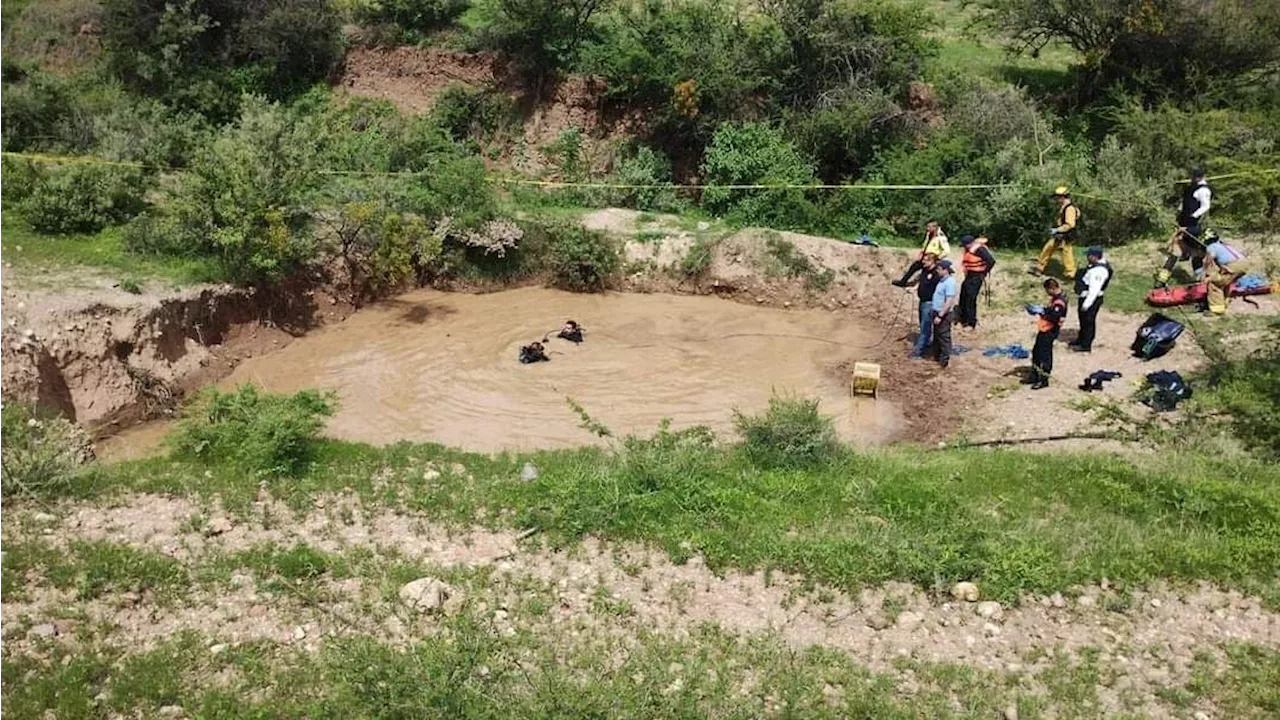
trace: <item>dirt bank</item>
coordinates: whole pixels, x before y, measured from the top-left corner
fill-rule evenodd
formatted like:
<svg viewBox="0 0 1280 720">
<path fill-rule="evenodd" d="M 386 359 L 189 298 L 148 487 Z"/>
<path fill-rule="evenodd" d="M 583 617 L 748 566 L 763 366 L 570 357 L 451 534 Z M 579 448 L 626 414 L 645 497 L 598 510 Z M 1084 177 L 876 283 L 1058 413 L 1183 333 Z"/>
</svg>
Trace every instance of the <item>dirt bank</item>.
<svg viewBox="0 0 1280 720">
<path fill-rule="evenodd" d="M 3 362 L 3 392 L 5 400 L 38 405 L 61 413 L 98 434 L 171 411 L 183 393 L 223 377 L 243 359 L 278 347 L 324 322 L 345 319 L 351 309 L 303 279 L 266 293 L 228 286 L 199 286 L 171 293 L 134 295 L 119 290 L 101 289 L 75 293 L 16 289 L 10 272 L 4 293 Z"/>
</svg>

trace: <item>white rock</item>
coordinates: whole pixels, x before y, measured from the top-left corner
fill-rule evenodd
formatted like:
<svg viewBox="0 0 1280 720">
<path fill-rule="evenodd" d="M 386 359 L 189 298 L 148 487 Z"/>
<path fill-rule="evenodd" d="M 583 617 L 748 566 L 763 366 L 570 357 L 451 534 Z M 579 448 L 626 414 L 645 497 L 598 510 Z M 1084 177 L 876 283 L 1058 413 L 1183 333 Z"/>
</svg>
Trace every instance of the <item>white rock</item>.
<svg viewBox="0 0 1280 720">
<path fill-rule="evenodd" d="M 1065 608 L 1067 604 L 1065 599 L 1061 593 L 1054 593 L 1049 599 L 1051 607 L 1060 609 Z"/>
<path fill-rule="evenodd" d="M 705 231 L 709 229 L 710 223 L 705 221 L 701 221 L 697 223 L 697 229 L 700 231 Z"/>
<path fill-rule="evenodd" d="M 1150 602 L 1151 607 L 1159 609 L 1162 605 L 1162 601 L 1158 598 L 1153 598 Z"/>
<path fill-rule="evenodd" d="M 1210 720 L 1210 716 L 1206 713 L 1202 711 L 1196 711 L 1193 716 L 1194 720 Z"/>
<path fill-rule="evenodd" d="M 206 536 L 218 536 L 230 532 L 233 528 L 233 524 L 230 519 L 224 516 L 219 516 L 210 520 L 205 530 Z"/>
<path fill-rule="evenodd" d="M 529 482 L 538 479 L 539 475 L 539 472 L 536 466 L 530 462 L 526 462 L 523 466 L 520 473 L 520 479 L 525 482 Z"/>
<path fill-rule="evenodd" d="M 999 602 L 992 601 L 979 602 L 975 610 L 978 616 L 986 619 L 1001 620 L 1003 617 L 1003 609 Z"/>
<path fill-rule="evenodd" d="M 922 624 L 923 618 L 920 614 L 910 611 L 904 611 L 896 618 L 896 625 L 900 628 L 909 631 L 916 629 Z"/>
<path fill-rule="evenodd" d="M 216 655 L 220 655 L 228 650 L 229 646 L 226 644 L 220 644 L 222 643 L 210 646 L 209 650 L 211 654 Z"/>
<path fill-rule="evenodd" d="M 1077 599 L 1077 604 L 1081 607 L 1092 607 L 1096 605 L 1097 600 L 1094 596 L 1088 595 L 1083 595 Z"/>
<path fill-rule="evenodd" d="M 974 583 L 970 582 L 957 582 L 951 589 L 951 594 L 955 599 L 970 602 L 974 602 L 978 600 L 980 595 L 978 586 Z"/>
<path fill-rule="evenodd" d="M 871 628 L 877 630 L 882 630 L 889 627 L 891 623 L 888 618 L 878 613 L 867 616 L 865 621 L 866 625 Z"/>
<path fill-rule="evenodd" d="M 55 522 L 57 518 L 51 514 L 43 512 L 37 512 L 31 516 L 33 521 L 40 523 L 50 523 Z"/>
<path fill-rule="evenodd" d="M 51 623 L 42 623 L 34 626 L 28 631 L 28 636 L 42 637 L 47 638 L 57 635 L 57 629 L 55 625 Z"/>
<path fill-rule="evenodd" d="M 452 587 L 437 579 L 429 577 L 424 577 L 410 582 L 401 588 L 398 595 L 401 601 L 408 606 L 420 612 L 430 613 L 440 611 L 452 593 Z"/>
<path fill-rule="evenodd" d="M 437 480 L 441 477 L 441 473 L 436 468 L 427 468 L 423 474 L 423 478 L 425 481 L 432 482 Z"/>
<path fill-rule="evenodd" d="M 1016 706 L 1010 705 L 1004 709 L 1003 714 L 1004 720 L 1018 720 L 1018 711 Z"/>
<path fill-rule="evenodd" d="M 989 637 L 997 636 L 1001 633 L 1001 629 L 998 625 L 988 622 L 983 625 L 984 634 Z"/>
<path fill-rule="evenodd" d="M 158 715 L 164 718 L 178 718 L 184 716 L 184 711 L 181 706 L 173 705 L 166 705 L 159 708 Z"/>
<path fill-rule="evenodd" d="M 307 633 L 304 627 L 300 626 L 296 626 L 294 630 L 292 636 L 294 640 L 299 641 L 304 639 L 307 637 Z"/>
</svg>

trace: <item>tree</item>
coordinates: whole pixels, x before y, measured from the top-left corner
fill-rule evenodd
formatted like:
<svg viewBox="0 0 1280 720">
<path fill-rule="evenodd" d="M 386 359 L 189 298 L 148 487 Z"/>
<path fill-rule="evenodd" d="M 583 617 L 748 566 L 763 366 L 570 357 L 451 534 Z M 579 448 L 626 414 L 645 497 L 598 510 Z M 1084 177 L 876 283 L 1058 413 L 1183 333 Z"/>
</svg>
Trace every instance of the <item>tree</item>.
<svg viewBox="0 0 1280 720">
<path fill-rule="evenodd" d="M 591 22 L 596 13 L 607 5 L 608 0 L 496 0 L 496 12 L 492 29 L 495 44 L 515 60 L 518 70 L 534 83 L 539 90 L 561 70 L 571 65 L 591 31 Z"/>
<path fill-rule="evenodd" d="M 1065 43 L 1082 56 L 1078 69 L 1079 98 L 1082 104 L 1096 99 L 1113 86 L 1138 92 L 1146 99 L 1193 99 L 1209 94 L 1224 97 L 1236 88 L 1256 80 L 1256 73 L 1280 69 L 1280 45 L 1274 41 L 1280 30 L 1280 0 L 1081 0 L 1077 2 L 1046 2 L 1042 0 L 978 0 L 986 23 L 1012 37 L 1020 51 L 1036 54 L 1051 42 Z"/>
</svg>

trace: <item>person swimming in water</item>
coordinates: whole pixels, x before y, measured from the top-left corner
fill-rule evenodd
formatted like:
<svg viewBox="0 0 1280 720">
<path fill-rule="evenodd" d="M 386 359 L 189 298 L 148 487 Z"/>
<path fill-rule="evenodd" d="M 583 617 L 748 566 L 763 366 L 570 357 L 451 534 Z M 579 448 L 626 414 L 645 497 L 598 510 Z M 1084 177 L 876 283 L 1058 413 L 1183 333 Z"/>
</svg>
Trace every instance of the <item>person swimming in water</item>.
<svg viewBox="0 0 1280 720">
<path fill-rule="evenodd" d="M 538 362 L 549 361 L 550 359 L 546 354 L 544 347 L 541 342 L 536 341 L 528 345 L 520 347 L 519 362 L 523 364 L 530 364 Z"/>
<path fill-rule="evenodd" d="M 583 342 L 583 329 L 575 320 L 567 320 L 564 325 L 557 334 L 558 338 L 564 339 L 575 343 L 579 343 Z"/>
</svg>

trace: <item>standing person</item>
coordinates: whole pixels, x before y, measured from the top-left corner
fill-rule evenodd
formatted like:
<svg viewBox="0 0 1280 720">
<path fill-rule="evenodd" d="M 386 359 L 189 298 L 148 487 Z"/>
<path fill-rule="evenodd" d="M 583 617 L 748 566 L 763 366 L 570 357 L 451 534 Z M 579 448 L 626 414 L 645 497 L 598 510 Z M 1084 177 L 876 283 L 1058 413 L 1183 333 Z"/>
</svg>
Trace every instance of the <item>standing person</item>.
<svg viewBox="0 0 1280 720">
<path fill-rule="evenodd" d="M 933 342 L 936 350 L 938 362 L 942 368 L 948 367 L 952 348 L 951 335 L 953 312 L 957 302 L 958 293 L 952 263 L 948 260 L 941 260 L 937 265 L 939 277 L 931 302 L 933 330 Z"/>
<path fill-rule="evenodd" d="M 1206 181 L 1204 171 L 1198 167 L 1190 172 L 1191 177 L 1187 187 L 1184 191 L 1177 219 L 1178 228 L 1170 239 L 1166 260 L 1162 270 L 1157 275 L 1157 281 L 1162 284 L 1169 281 L 1174 267 L 1179 260 L 1190 260 L 1194 271 L 1199 274 L 1203 266 L 1205 255 L 1205 248 L 1200 239 L 1207 228 L 1208 215 L 1212 202 L 1212 190 Z"/>
<path fill-rule="evenodd" d="M 1080 352 L 1090 352 L 1096 333 L 1097 317 L 1103 303 L 1104 293 L 1112 276 L 1112 270 L 1109 264 L 1104 260 L 1102 247 L 1095 246 L 1089 248 L 1086 252 L 1088 267 L 1076 280 L 1075 291 L 1079 299 L 1078 307 L 1080 328 L 1077 340 L 1068 346 L 1070 350 Z"/>
<path fill-rule="evenodd" d="M 1229 301 L 1229 289 L 1233 282 L 1249 271 L 1249 261 L 1243 252 L 1229 245 L 1212 233 L 1207 233 L 1205 239 L 1210 242 L 1206 247 L 1205 256 L 1208 310 L 1215 315 L 1222 315 L 1226 313 Z"/>
<path fill-rule="evenodd" d="M 917 283 L 919 331 L 917 340 L 909 357 L 915 359 L 923 357 L 925 350 L 931 346 L 933 325 L 932 299 L 940 278 L 940 274 L 937 267 L 937 257 L 931 253 L 926 253 L 921 260 L 922 268 Z"/>
<path fill-rule="evenodd" d="M 1077 231 L 1080 215 L 1079 209 L 1074 205 L 1067 186 L 1057 186 L 1052 196 L 1058 205 L 1055 226 L 1049 230 L 1050 237 L 1043 247 L 1031 274 L 1043 275 L 1050 260 L 1058 252 L 1062 252 L 1062 262 L 1066 279 L 1074 278 L 1076 271 L 1076 265 L 1073 246 L 1077 236 Z"/>
<path fill-rule="evenodd" d="M 983 236 L 975 239 L 973 235 L 967 235 L 962 238 L 963 253 L 962 264 L 964 271 L 964 279 L 961 286 L 959 302 L 959 322 L 964 328 L 975 329 L 978 322 L 978 300 L 984 281 L 997 262 L 987 247 L 987 238 Z"/>
<path fill-rule="evenodd" d="M 936 220 L 929 220 L 926 225 L 925 237 L 922 248 L 917 258 L 907 269 L 901 278 L 892 282 L 893 286 L 906 287 L 913 275 L 923 267 L 923 259 L 926 254 L 932 254 L 939 259 L 946 258 L 950 250 L 948 238 Z"/>
<path fill-rule="evenodd" d="M 1031 355 L 1032 365 L 1031 383 L 1033 391 L 1048 387 L 1053 365 L 1053 344 L 1057 338 L 1068 310 L 1059 282 L 1053 278 L 1047 278 L 1044 282 L 1044 288 L 1049 297 L 1049 304 L 1038 313 L 1037 324 L 1037 334 Z"/>
</svg>

